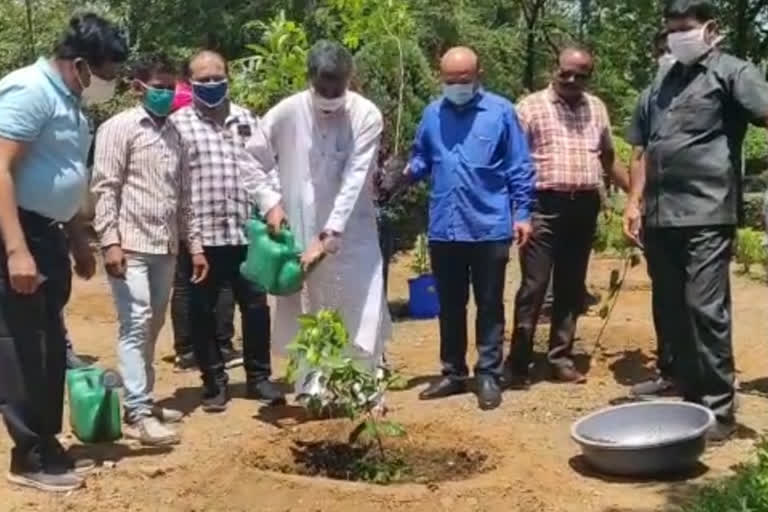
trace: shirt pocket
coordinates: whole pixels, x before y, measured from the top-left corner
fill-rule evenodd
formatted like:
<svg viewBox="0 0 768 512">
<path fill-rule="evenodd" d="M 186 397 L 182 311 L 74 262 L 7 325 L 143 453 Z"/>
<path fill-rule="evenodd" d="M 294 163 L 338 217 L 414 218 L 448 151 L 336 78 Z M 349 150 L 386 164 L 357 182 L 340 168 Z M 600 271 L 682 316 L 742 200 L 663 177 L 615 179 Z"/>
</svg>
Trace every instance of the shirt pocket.
<svg viewBox="0 0 768 512">
<path fill-rule="evenodd" d="M 722 108 L 722 103 L 716 96 L 715 98 L 714 93 L 704 96 L 689 97 L 683 102 L 675 106 L 671 112 L 675 119 L 675 128 L 690 135 L 696 135 L 706 133 L 721 128 L 723 115 Z"/>
<path fill-rule="evenodd" d="M 495 151 L 497 136 L 491 129 L 485 128 L 486 129 L 473 130 L 468 134 L 466 140 L 459 147 L 459 151 L 461 156 L 464 161 L 472 166 L 488 166 L 492 165 Z"/>
</svg>

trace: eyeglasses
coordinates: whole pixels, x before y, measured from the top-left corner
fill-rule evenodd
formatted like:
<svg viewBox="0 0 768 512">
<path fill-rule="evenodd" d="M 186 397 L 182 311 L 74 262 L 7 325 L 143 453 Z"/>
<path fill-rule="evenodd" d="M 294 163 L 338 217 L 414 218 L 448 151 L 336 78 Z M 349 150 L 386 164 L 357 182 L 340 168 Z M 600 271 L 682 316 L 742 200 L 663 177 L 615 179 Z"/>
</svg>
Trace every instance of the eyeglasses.
<svg viewBox="0 0 768 512">
<path fill-rule="evenodd" d="M 568 81 L 572 80 L 582 82 L 586 82 L 591 78 L 591 74 L 585 73 L 581 73 L 569 71 L 564 71 L 562 70 L 558 72 L 558 76 L 561 80 Z"/>
</svg>

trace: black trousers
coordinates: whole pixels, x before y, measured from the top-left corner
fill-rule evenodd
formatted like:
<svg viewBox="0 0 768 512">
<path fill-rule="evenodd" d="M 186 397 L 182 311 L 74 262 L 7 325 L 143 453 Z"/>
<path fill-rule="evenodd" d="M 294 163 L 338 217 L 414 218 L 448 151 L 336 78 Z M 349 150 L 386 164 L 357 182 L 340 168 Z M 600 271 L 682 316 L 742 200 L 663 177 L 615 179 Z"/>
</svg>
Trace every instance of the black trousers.
<svg viewBox="0 0 768 512">
<path fill-rule="evenodd" d="M 247 246 L 227 246 L 223 247 L 205 247 L 205 254 L 211 269 L 205 282 L 191 286 L 192 338 L 197 362 L 205 385 L 211 388 L 226 384 L 228 380 L 219 344 L 215 341 L 216 321 L 216 306 L 222 287 L 230 286 L 241 312 L 243 340 L 243 356 L 246 375 L 249 382 L 256 382 L 270 377 L 271 371 L 270 345 L 271 339 L 270 311 L 267 302 L 267 296 L 240 275 L 240 265 L 246 259 Z"/>
<path fill-rule="evenodd" d="M 193 270 L 190 256 L 186 247 L 182 244 L 179 250 L 174 282 L 174 288 L 171 303 L 171 315 L 174 338 L 174 349 L 177 357 L 195 352 L 191 335 L 190 301 L 192 285 L 191 281 Z M 215 339 L 222 348 L 231 347 L 234 334 L 234 310 L 235 306 L 232 288 L 225 282 L 220 289 L 215 309 L 216 324 Z"/>
<path fill-rule="evenodd" d="M 71 288 L 71 265 L 65 236 L 60 224 L 33 213 L 19 210 L 19 215 L 27 244 L 40 272 L 46 279 L 33 295 L 19 295 L 10 286 L 5 249 L 0 242 L 0 410 L 13 443 L 11 471 L 34 470 L 44 461 L 46 448 L 54 437 L 61 432 L 66 364 L 66 344 L 60 314 L 69 297 Z"/>
<path fill-rule="evenodd" d="M 572 192 L 551 192 L 543 191 L 538 193 L 533 218 L 533 235 L 529 243 L 520 250 L 521 284 L 515 299 L 515 324 L 509 361 L 513 370 L 519 373 L 526 373 L 532 361 L 535 331 L 551 277 L 553 294 L 548 360 L 553 366 L 572 367 L 572 350 L 578 317 L 583 313 L 585 290 L 584 286 L 600 205 L 600 197 L 598 191 Z"/>
<path fill-rule="evenodd" d="M 507 264 L 509 259 L 510 241 L 469 243 L 435 242 L 430 244 L 431 260 L 441 308 L 439 320 L 440 328 L 440 353 L 443 375 L 459 379 L 467 378 L 469 372 L 466 361 L 467 341 L 467 306 L 469 298 L 469 288 L 471 283 L 477 307 L 477 315 L 475 327 L 478 359 L 474 374 L 499 377 L 501 373 L 505 319 L 503 300 Z"/>
<path fill-rule="evenodd" d="M 726 423 L 734 421 L 735 372 L 732 348 L 732 327 L 729 265 L 731 260 L 734 231 L 733 226 L 706 226 L 698 227 L 648 229 L 645 233 L 646 256 L 653 285 L 653 299 L 654 321 L 658 340 L 672 351 L 673 376 L 685 399 L 711 408 L 719 420 Z"/>
</svg>

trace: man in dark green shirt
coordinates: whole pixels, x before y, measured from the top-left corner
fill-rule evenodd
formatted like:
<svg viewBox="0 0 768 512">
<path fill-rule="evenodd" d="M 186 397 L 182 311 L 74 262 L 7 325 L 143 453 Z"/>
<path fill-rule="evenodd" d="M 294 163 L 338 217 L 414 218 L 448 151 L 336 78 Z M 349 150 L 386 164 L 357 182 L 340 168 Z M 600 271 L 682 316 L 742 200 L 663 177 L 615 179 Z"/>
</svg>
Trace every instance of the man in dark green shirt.
<svg viewBox="0 0 768 512">
<path fill-rule="evenodd" d="M 668 73 L 660 75 L 650 89 L 645 106 L 635 117 L 630 134 L 631 145 L 645 147 L 646 166 L 635 166 L 626 215 L 627 233 L 639 243 L 641 225 L 653 288 L 656 330 L 659 337 L 671 340 L 677 385 L 686 400 L 701 403 L 711 408 L 718 422 L 709 435 L 713 441 L 726 440 L 735 430 L 734 403 L 734 368 L 731 333 L 731 304 L 729 270 L 735 228 L 741 216 L 741 148 L 748 123 L 764 126 L 768 120 L 768 85 L 756 67 L 714 48 L 718 41 L 714 5 L 708 0 L 669 0 L 665 12 L 670 51 L 677 61 Z"/>
</svg>

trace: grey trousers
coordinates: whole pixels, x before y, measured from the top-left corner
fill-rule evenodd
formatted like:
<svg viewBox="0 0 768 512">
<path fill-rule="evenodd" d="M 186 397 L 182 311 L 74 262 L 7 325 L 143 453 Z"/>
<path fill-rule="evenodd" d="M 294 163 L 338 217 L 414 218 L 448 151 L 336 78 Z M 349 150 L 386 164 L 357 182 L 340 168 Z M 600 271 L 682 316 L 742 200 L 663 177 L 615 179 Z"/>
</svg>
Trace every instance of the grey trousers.
<svg viewBox="0 0 768 512">
<path fill-rule="evenodd" d="M 729 423 L 734 421 L 735 373 L 732 345 L 732 324 L 729 264 L 731 259 L 734 231 L 733 226 L 705 226 L 677 228 L 653 228 L 645 231 L 646 256 L 653 287 L 653 307 L 655 327 L 659 343 L 670 349 L 675 381 L 686 400 L 704 405 L 712 409 L 719 421 Z"/>
</svg>

